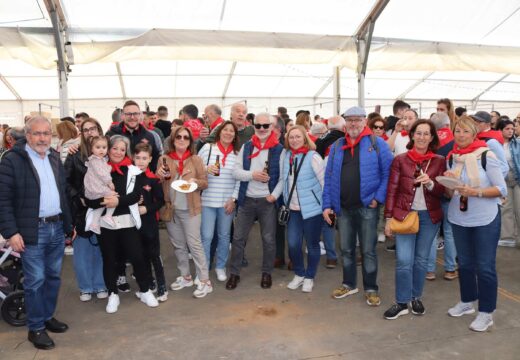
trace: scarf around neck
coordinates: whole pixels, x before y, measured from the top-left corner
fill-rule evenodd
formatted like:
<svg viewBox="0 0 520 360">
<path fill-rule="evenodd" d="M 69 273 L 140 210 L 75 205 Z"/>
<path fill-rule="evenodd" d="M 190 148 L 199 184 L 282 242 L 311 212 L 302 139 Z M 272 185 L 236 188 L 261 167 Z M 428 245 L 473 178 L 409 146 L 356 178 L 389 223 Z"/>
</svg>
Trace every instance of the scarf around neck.
<svg viewBox="0 0 520 360">
<path fill-rule="evenodd" d="M 456 177 L 460 179 L 464 167 L 466 170 L 466 174 L 470 182 L 470 186 L 475 187 L 480 187 L 480 182 L 479 171 L 477 159 L 481 157 L 482 153 L 489 150 L 484 140 L 476 140 L 466 148 L 460 149 L 456 144 L 453 149 L 447 156 L 448 160 L 453 155 L 454 165 L 454 173 Z"/>
<path fill-rule="evenodd" d="M 253 153 L 248 157 L 251 159 L 257 157 L 263 149 L 264 150 L 269 149 L 279 144 L 278 138 L 276 136 L 274 132 L 271 132 L 264 145 L 262 147 L 260 139 L 258 138 L 256 134 L 252 136 L 251 140 L 254 148 L 258 149 L 257 153 Z"/>
<path fill-rule="evenodd" d="M 221 160 L 222 166 L 225 167 L 225 162 L 228 155 L 229 154 L 234 150 L 233 145 L 231 142 L 225 149 L 224 147 L 220 141 L 217 141 L 217 144 L 218 148 L 222 154 L 223 156 Z"/>
<path fill-rule="evenodd" d="M 354 156 L 354 148 L 356 147 L 363 137 L 372 135 L 374 133 L 366 126 L 365 126 L 361 133 L 360 133 L 353 143 L 351 139 L 349 134 L 347 132 L 345 135 L 346 145 L 342 146 L 342 150 L 350 149 L 351 155 Z"/>
<path fill-rule="evenodd" d="M 219 118 L 215 120 L 211 125 L 210 123 L 210 128 L 211 132 L 213 130 L 224 121 L 222 117 L 219 117 Z"/>
<path fill-rule="evenodd" d="M 144 173 L 145 173 L 145 176 L 150 179 L 158 179 L 158 177 L 147 167 Z"/>
<path fill-rule="evenodd" d="M 174 151 L 168 153 L 168 156 L 174 160 L 177 160 L 178 162 L 178 171 L 179 177 L 182 175 L 183 171 L 183 164 L 186 159 L 191 156 L 191 152 L 188 150 L 186 150 L 182 156 L 183 157 L 179 157 L 179 155 Z"/>
<path fill-rule="evenodd" d="M 432 159 L 435 155 L 432 151 L 428 150 L 425 154 L 418 153 L 415 147 L 414 147 L 408 151 L 407 154 L 408 157 L 417 164 L 420 164 L 425 161 Z"/>
<path fill-rule="evenodd" d="M 291 149 L 290 165 L 294 164 L 293 163 L 293 161 L 296 155 L 301 154 L 307 154 L 309 150 L 309 148 L 303 146 L 295 150 Z"/>
<path fill-rule="evenodd" d="M 493 130 L 491 129 L 486 131 L 485 131 L 478 134 L 477 137 L 479 139 L 483 140 L 490 139 L 494 139 L 498 141 L 499 143 L 503 145 L 504 144 L 504 140 L 503 136 L 501 132 L 497 130 Z"/>
<path fill-rule="evenodd" d="M 123 159 L 123 160 L 118 163 L 114 163 L 109 161 L 108 164 L 109 165 L 112 167 L 111 172 L 116 172 L 121 175 L 125 175 L 124 174 L 121 169 L 122 166 L 126 166 L 127 167 L 132 164 L 131 160 L 126 155 Z"/>
</svg>

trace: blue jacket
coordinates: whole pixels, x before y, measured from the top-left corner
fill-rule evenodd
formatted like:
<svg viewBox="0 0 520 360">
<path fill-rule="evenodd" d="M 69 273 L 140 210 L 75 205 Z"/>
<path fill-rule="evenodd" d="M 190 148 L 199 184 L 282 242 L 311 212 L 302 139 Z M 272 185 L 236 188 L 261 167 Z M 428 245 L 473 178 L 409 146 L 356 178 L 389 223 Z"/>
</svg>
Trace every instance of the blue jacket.
<svg viewBox="0 0 520 360">
<path fill-rule="evenodd" d="M 279 166 L 280 155 L 283 149 L 282 145 L 278 144 L 277 145 L 269 149 L 268 159 L 269 165 L 269 174 L 270 178 L 268 184 L 269 191 L 272 192 L 277 185 L 280 173 Z M 251 159 L 249 157 L 252 153 L 253 147 L 251 139 L 243 145 L 244 149 L 243 154 L 243 170 L 250 170 L 251 163 Z M 239 193 L 237 201 L 239 206 L 243 205 L 246 195 L 249 182 L 247 181 L 241 181 L 239 189 Z"/>
<path fill-rule="evenodd" d="M 514 137 L 510 139 L 509 145 L 509 149 L 511 154 L 513 165 L 513 170 L 517 183 L 520 184 L 520 139 Z"/>
<path fill-rule="evenodd" d="M 0 234 L 7 239 L 19 232 L 25 244 L 36 245 L 38 240 L 40 198 L 40 180 L 37 172 L 25 148 L 26 140 L 20 140 L 4 158 L 0 164 Z M 64 168 L 57 152 L 51 148 L 49 158 L 58 189 L 63 219 L 64 234 L 70 233 L 72 229 L 72 220 L 66 195 L 66 178 Z"/>
<path fill-rule="evenodd" d="M 375 137 L 377 149 L 372 146 L 372 141 L 370 136 L 364 136 L 357 146 L 359 146 L 360 166 L 360 195 L 361 201 L 366 208 L 374 198 L 380 204 L 385 203 L 387 184 L 391 165 L 393 157 L 389 147 L 383 139 L 379 137 Z M 331 147 L 325 173 L 325 180 L 324 185 L 322 210 L 331 209 L 339 215 L 341 214 L 340 196 L 342 191 L 340 182 L 344 151 L 340 148 L 345 145 L 345 138 L 339 138 Z"/>
<path fill-rule="evenodd" d="M 312 166 L 312 158 L 316 151 L 309 151 L 304 159 L 299 172 L 296 183 L 296 190 L 302 216 L 304 220 L 320 214 L 322 213 L 321 203 L 322 201 L 322 188 Z M 289 207 L 288 199 L 291 188 L 290 190 L 288 179 L 289 175 L 291 153 L 287 151 L 284 161 L 282 178 L 284 182 L 283 197 L 285 205 Z M 297 161 L 297 166 L 300 167 L 300 164 L 303 154 L 298 154 L 295 158 Z M 296 196 L 294 192 L 292 196 Z"/>
</svg>

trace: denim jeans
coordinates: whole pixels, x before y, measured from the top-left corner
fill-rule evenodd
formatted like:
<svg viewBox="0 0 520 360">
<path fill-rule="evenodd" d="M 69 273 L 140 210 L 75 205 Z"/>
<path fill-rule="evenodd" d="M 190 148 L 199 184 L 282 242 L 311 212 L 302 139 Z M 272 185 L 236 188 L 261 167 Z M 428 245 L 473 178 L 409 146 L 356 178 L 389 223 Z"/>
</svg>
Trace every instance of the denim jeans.
<svg viewBox="0 0 520 360">
<path fill-rule="evenodd" d="M 442 201 L 441 206 L 444 214 L 443 223 L 442 221 L 444 237 L 444 267 L 445 271 L 456 271 L 456 256 L 457 256 L 451 223 L 448 220 L 447 216 L 449 204 L 449 201 Z M 433 241 L 432 244 L 428 261 L 428 265 L 427 272 L 435 272 L 436 267 L 437 247 L 437 241 Z"/>
<path fill-rule="evenodd" d="M 419 219 L 419 232 L 416 234 L 396 234 L 396 268 L 395 272 L 396 292 L 396 303 L 407 303 L 414 299 L 420 299 L 422 295 L 427 269 L 428 258 L 431 246 L 440 226 L 440 222 L 436 224 L 433 224 L 427 210 L 418 211 Z"/>
<path fill-rule="evenodd" d="M 287 228 L 288 236 L 289 256 L 292 262 L 295 274 L 309 279 L 314 279 L 320 259 L 320 244 L 319 246 L 321 227 L 323 220 L 321 213 L 315 216 L 304 220 L 300 211 L 295 211 L 291 210 Z M 302 247 L 304 236 L 308 250 L 307 263 L 307 269 L 305 269 Z"/>
<path fill-rule="evenodd" d="M 363 286 L 365 291 L 378 291 L 377 280 L 377 273 L 378 269 L 376 248 L 377 240 L 376 236 L 379 207 L 374 208 L 361 208 L 348 210 L 342 209 L 341 216 L 337 217 L 340 236 L 340 245 L 343 263 L 343 284 L 351 288 L 357 288 L 356 246 L 357 239 L 359 239 L 363 260 L 362 264 Z"/>
<path fill-rule="evenodd" d="M 461 301 L 466 302 L 479 301 L 479 311 L 491 313 L 496 309 L 498 283 L 496 269 L 496 253 L 501 227 L 501 215 L 499 209 L 497 215 L 493 221 L 487 225 L 474 227 L 465 227 L 454 224 L 452 225 L 459 262 L 459 281 Z"/>
<path fill-rule="evenodd" d="M 89 238 L 85 237 L 77 236 L 73 243 L 74 253 L 73 258 L 73 262 L 76 278 L 81 293 L 96 293 L 102 291 L 106 291 L 106 288 L 103 276 L 103 265 L 101 253 L 96 235 L 92 234 Z"/>
<path fill-rule="evenodd" d="M 323 219 L 322 224 L 322 229 L 321 229 L 323 241 L 326 252 L 326 258 L 329 260 L 337 260 L 336 248 L 335 243 L 335 236 L 336 232 L 334 227 L 330 227 Z"/>
<path fill-rule="evenodd" d="M 201 226 L 201 236 L 205 254 L 208 264 L 210 263 L 210 250 L 216 227 L 216 232 L 218 237 L 218 241 L 216 251 L 216 269 L 224 269 L 228 260 L 231 226 L 235 212 L 226 215 L 224 208 L 216 208 L 203 206 L 202 209 L 202 217 L 201 219 L 203 226 Z"/>
<path fill-rule="evenodd" d="M 26 244 L 25 251 L 21 253 L 24 276 L 23 282 L 27 320 L 27 325 L 30 331 L 35 331 L 40 330 L 45 328 L 44 322 L 53 317 L 56 307 L 58 294 L 61 281 L 60 277 L 65 241 L 62 221 L 46 223 L 39 224 L 38 233 L 38 245 Z"/>
</svg>

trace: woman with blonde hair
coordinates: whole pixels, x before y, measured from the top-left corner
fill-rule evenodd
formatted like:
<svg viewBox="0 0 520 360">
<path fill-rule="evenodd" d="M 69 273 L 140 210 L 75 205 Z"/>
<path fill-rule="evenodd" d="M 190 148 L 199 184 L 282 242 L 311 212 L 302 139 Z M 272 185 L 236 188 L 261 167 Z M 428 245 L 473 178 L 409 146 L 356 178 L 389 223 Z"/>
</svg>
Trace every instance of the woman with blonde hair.
<svg viewBox="0 0 520 360">
<path fill-rule="evenodd" d="M 283 195 L 283 201 L 289 212 L 287 227 L 289 251 L 289 256 L 293 265 L 295 276 L 287 286 L 290 290 L 295 290 L 302 285 L 302 292 L 312 292 L 320 256 L 320 236 L 323 222 L 322 213 L 322 192 L 324 181 L 324 163 L 322 158 L 315 150 L 315 145 L 310 139 L 304 126 L 295 125 L 287 133 L 285 139 L 285 153 L 282 154 L 280 164 L 280 179 L 273 193 L 276 198 L 282 191 Z M 302 250 L 302 244 L 305 236 L 308 251 L 307 262 L 307 268 L 305 268 Z"/>
<path fill-rule="evenodd" d="M 60 154 L 60 159 L 64 164 L 69 151 L 69 147 L 72 145 L 79 146 L 81 139 L 78 130 L 75 125 L 68 121 L 62 121 L 56 125 L 56 129 L 59 140 L 60 140 L 57 147 L 57 150 Z"/>
<path fill-rule="evenodd" d="M 447 215 L 452 227 L 459 264 L 460 302 L 448 310 L 448 314 L 453 317 L 460 317 L 466 314 L 473 314 L 475 310 L 472 303 L 478 300 L 479 313 L 470 325 L 470 329 L 476 331 L 486 331 L 493 323 L 492 313 L 496 310 L 498 284 L 496 269 L 496 257 L 497 245 L 500 237 L 501 217 L 499 206 L 501 202 L 501 198 L 507 196 L 507 186 L 495 154 L 490 151 L 485 141 L 477 139 L 477 128 L 471 117 L 463 116 L 455 123 L 454 134 L 455 145 L 452 151 L 448 154 L 448 166 L 445 175 L 459 180 L 460 184 L 454 188 Z"/>
</svg>

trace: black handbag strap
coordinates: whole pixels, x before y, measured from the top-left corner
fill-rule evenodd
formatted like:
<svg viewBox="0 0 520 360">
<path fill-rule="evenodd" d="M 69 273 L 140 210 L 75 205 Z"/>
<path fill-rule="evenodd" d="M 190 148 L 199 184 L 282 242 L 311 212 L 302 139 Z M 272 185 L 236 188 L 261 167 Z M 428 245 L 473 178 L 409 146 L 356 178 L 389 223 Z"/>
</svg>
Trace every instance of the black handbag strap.
<svg viewBox="0 0 520 360">
<path fill-rule="evenodd" d="M 294 175 L 293 183 L 291 188 L 287 202 L 287 206 L 289 206 L 293 193 L 295 189 L 297 178 L 304 160 L 306 155 L 307 154 L 303 154 L 301 161 L 299 165 L 297 164 L 295 165 L 296 169 Z M 295 158 L 295 162 L 297 163 L 297 158 Z"/>
</svg>

